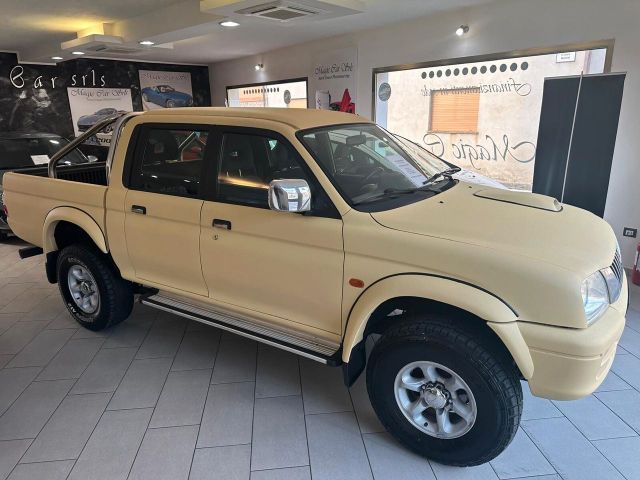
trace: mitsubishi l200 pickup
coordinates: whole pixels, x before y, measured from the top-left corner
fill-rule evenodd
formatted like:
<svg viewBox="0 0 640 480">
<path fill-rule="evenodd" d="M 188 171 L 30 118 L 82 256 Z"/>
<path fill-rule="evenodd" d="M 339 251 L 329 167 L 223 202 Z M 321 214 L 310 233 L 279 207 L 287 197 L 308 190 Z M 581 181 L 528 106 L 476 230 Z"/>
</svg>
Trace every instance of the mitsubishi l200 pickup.
<svg viewBox="0 0 640 480">
<path fill-rule="evenodd" d="M 506 448 L 518 430 L 523 402 L 521 379 L 527 380 L 534 396 L 565 400 L 583 397 L 594 391 L 609 372 L 624 325 L 629 291 L 616 239 L 608 224 L 590 213 L 544 196 L 469 184 L 454 177 L 456 170 L 419 146 L 390 133 L 363 118 L 349 114 L 313 110 L 188 108 L 126 114 L 98 123 L 51 159 L 48 177 L 9 173 L 4 177 L 4 199 L 11 229 L 34 246 L 30 253 L 45 253 L 47 279 L 56 283 L 71 315 L 84 327 L 98 331 L 127 319 L 135 301 L 232 332 L 342 369 L 348 386 L 365 370 L 368 393 L 378 417 L 391 434 L 412 451 L 448 465 L 476 465 L 491 460 Z M 103 176 L 57 178 L 57 164 L 69 150 L 113 121 L 108 161 Z M 364 343 L 372 334 L 377 340 L 368 358 Z"/>
</svg>

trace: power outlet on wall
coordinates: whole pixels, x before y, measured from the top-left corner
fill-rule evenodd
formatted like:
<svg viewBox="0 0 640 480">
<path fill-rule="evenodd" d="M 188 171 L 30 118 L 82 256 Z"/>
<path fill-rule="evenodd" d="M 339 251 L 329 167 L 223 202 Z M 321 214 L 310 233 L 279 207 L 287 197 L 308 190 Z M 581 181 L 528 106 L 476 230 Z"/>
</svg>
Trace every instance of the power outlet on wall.
<svg viewBox="0 0 640 480">
<path fill-rule="evenodd" d="M 623 236 L 627 237 L 636 238 L 637 236 L 637 230 L 636 228 L 624 227 L 623 230 Z"/>
</svg>

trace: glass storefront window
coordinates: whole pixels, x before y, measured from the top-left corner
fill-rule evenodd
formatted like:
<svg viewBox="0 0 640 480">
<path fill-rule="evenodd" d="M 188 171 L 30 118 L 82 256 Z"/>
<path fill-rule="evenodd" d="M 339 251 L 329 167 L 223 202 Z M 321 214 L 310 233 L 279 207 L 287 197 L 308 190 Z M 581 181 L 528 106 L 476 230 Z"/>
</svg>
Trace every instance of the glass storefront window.
<svg viewBox="0 0 640 480">
<path fill-rule="evenodd" d="M 428 64 L 407 69 L 400 67 L 374 70 L 375 90 L 375 121 L 386 129 L 418 143 L 436 155 L 463 168 L 497 180 L 512 189 L 530 191 L 532 187 L 539 119 L 545 78 L 573 75 L 604 73 L 607 56 L 607 47 L 600 48 L 464 62 L 456 64 Z"/>
<path fill-rule="evenodd" d="M 227 87 L 227 103 L 229 107 L 268 107 L 291 108 L 307 108 L 307 79 L 294 79 L 268 83 L 247 85 L 232 87 Z"/>
</svg>

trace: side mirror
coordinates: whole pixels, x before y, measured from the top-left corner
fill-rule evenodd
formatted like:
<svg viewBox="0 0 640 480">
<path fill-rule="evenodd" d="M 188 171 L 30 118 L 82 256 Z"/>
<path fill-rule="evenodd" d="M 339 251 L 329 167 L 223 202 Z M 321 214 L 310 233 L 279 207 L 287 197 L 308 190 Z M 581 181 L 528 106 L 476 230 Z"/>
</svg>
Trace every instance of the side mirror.
<svg viewBox="0 0 640 480">
<path fill-rule="evenodd" d="M 311 207 L 311 195 L 310 188 L 306 180 L 300 179 L 283 179 L 270 181 L 268 195 L 269 208 L 275 211 L 292 212 L 302 212 L 309 211 Z"/>
</svg>

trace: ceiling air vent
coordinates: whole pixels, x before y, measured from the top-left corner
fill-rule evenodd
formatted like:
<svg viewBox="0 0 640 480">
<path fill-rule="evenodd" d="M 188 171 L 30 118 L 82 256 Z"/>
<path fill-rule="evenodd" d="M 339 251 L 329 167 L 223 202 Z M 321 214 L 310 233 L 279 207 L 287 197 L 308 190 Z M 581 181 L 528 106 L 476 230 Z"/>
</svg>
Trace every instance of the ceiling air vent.
<svg viewBox="0 0 640 480">
<path fill-rule="evenodd" d="M 320 10 L 314 10 L 307 7 L 303 7 L 289 2 L 277 1 L 259 5 L 237 11 L 236 13 L 283 22 L 287 22 L 319 14 Z"/>
</svg>

